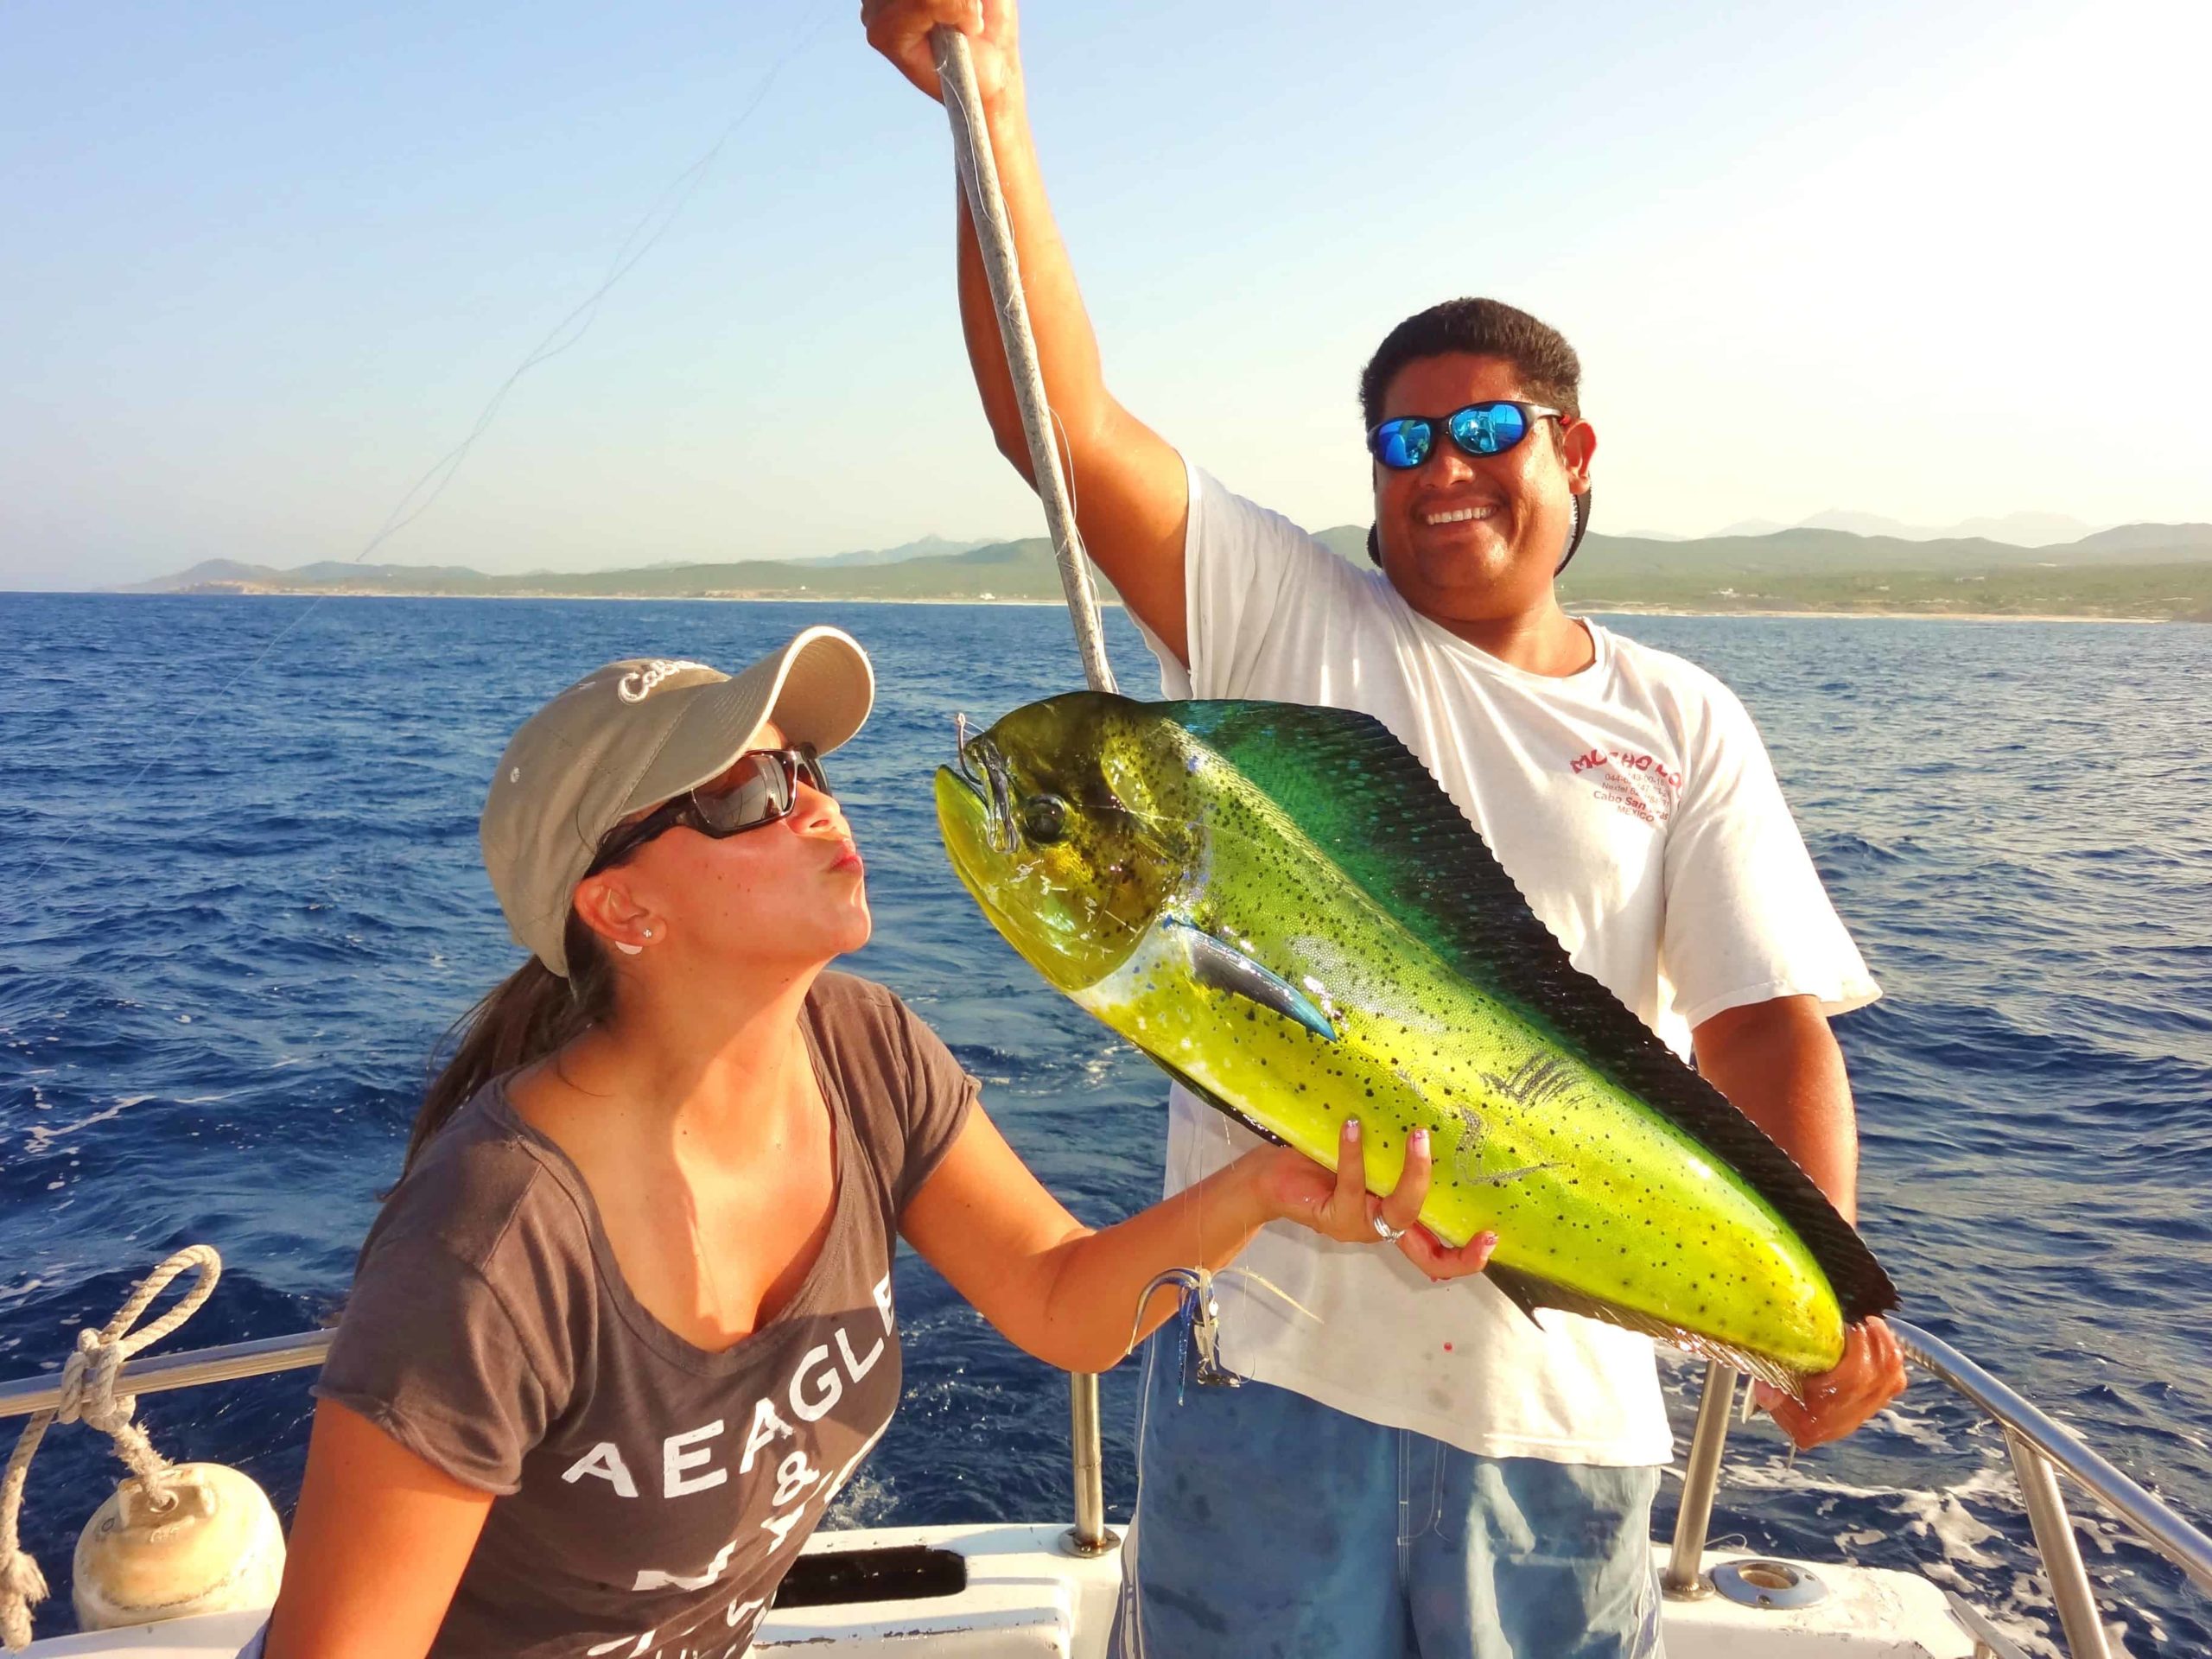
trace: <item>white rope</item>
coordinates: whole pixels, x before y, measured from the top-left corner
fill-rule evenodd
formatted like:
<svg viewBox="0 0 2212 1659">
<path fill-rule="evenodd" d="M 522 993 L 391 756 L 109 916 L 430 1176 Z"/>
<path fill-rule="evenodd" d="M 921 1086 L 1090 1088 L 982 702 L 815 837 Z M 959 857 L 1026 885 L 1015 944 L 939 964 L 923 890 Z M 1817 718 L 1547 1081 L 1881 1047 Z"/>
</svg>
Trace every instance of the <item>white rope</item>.
<svg viewBox="0 0 2212 1659">
<path fill-rule="evenodd" d="M 34 1558 L 19 1546 L 19 1516 L 29 1467 L 48 1427 L 55 1421 L 84 1423 L 110 1435 L 118 1455 L 160 1509 L 175 1501 L 162 1486 L 170 1466 L 133 1420 L 136 1396 L 116 1394 L 116 1382 L 124 1362 L 180 1327 L 209 1298 L 220 1274 L 220 1257 L 211 1246 L 194 1244 L 175 1253 L 144 1278 L 105 1328 L 82 1330 L 61 1373 L 60 1401 L 54 1408 L 33 1415 L 21 1433 L 0 1482 L 0 1638 L 12 1652 L 28 1647 L 32 1635 L 30 1608 L 47 1596 L 49 1588 Z M 170 1282 L 188 1269 L 196 1272 L 196 1281 L 168 1312 L 140 1331 L 131 1328 Z"/>
</svg>

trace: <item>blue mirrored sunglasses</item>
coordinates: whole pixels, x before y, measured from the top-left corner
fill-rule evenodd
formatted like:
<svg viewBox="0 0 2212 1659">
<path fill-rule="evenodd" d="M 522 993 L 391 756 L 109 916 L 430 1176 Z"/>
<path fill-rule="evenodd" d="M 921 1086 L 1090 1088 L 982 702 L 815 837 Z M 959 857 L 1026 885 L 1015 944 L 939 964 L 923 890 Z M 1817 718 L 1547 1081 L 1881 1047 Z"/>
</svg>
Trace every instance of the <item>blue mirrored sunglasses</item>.
<svg viewBox="0 0 2212 1659">
<path fill-rule="evenodd" d="M 1383 422 L 1370 433 L 1370 447 L 1378 462 L 1392 470 L 1408 470 L 1421 467 L 1433 453 L 1437 429 L 1441 425 L 1461 451 L 1475 456 L 1496 455 L 1517 445 L 1539 420 L 1564 418 L 1557 409 L 1512 401 L 1491 401 L 1473 404 L 1441 417 L 1407 416 Z"/>
</svg>

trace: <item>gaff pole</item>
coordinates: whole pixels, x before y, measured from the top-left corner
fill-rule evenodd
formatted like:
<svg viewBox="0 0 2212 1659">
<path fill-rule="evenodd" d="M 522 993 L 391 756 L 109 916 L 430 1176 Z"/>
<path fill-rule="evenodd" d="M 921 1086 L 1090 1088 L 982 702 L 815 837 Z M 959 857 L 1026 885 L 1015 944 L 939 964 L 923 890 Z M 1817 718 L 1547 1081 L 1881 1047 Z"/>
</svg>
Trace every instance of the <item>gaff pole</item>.
<svg viewBox="0 0 2212 1659">
<path fill-rule="evenodd" d="M 1070 499 L 1020 275 L 1014 239 L 984 116 L 969 42 L 963 34 L 941 25 L 932 30 L 932 46 L 950 125 L 961 181 L 979 242 L 1032 464 L 1088 684 L 1094 690 L 1114 692 L 1116 686 L 1108 658 L 1095 589 Z M 1076 1525 L 1063 1537 L 1064 1548 L 1078 1556 L 1096 1556 L 1116 1548 L 1119 1541 L 1105 1524 L 1097 1377 L 1091 1373 L 1069 1374 Z"/>
<path fill-rule="evenodd" d="M 1108 658 L 1095 588 L 1072 507 L 1020 278 L 1012 229 L 987 128 L 968 39 L 957 31 L 942 25 L 932 30 L 931 42 L 950 119 L 960 177 L 980 245 L 1027 448 L 1087 681 L 1093 690 L 1114 692 L 1117 688 Z"/>
</svg>

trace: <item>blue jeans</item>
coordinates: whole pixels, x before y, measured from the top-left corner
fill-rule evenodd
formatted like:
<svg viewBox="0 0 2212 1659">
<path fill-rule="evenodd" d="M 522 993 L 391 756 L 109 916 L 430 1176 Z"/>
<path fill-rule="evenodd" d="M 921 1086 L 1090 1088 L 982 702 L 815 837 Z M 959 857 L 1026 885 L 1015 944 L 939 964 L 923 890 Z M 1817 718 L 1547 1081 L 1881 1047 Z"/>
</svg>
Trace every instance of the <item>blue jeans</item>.
<svg viewBox="0 0 2212 1659">
<path fill-rule="evenodd" d="M 1183 1383 L 1180 1329 L 1173 1321 L 1147 1344 L 1140 1454 L 1142 1488 L 1110 1653 L 1117 1659 L 1655 1659 L 1661 1654 L 1659 1592 L 1649 1550 L 1649 1513 L 1659 1470 L 1480 1457 L 1414 1433 L 1370 1424 L 1285 1389 L 1252 1382 L 1235 1389 Z"/>
</svg>

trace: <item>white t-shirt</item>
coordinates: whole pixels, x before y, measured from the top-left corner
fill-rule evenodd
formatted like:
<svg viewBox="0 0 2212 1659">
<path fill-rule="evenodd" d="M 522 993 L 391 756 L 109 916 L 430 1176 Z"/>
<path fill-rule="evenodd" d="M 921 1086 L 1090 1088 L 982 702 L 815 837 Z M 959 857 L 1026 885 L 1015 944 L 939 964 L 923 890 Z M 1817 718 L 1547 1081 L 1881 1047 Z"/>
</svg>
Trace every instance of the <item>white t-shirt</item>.
<svg viewBox="0 0 2212 1659">
<path fill-rule="evenodd" d="M 1416 613 L 1377 570 L 1355 569 L 1298 528 L 1191 468 L 1187 549 L 1188 671 L 1154 639 L 1165 696 L 1287 701 L 1359 709 L 1377 717 L 1429 766 L 1582 971 L 1601 982 L 1686 1058 L 1693 1026 L 1729 1007 L 1811 994 L 1833 1014 L 1871 1002 L 1879 991 L 1825 894 L 1748 714 L 1725 685 L 1690 663 L 1587 624 L 1596 661 L 1571 677 L 1548 677 L 1510 667 Z M 1433 1286 L 1396 1251 L 1337 1243 L 1281 1223 L 1266 1229 L 1220 1282 L 1224 1363 L 1242 1375 L 1289 1389 L 1368 1421 L 1414 1430 L 1481 1454 L 1618 1465 L 1664 1463 L 1673 1448 L 1648 1338 L 1548 1309 L 1541 1331 L 1494 1287 L 1479 1281 Z M 1172 1091 L 1166 1190 L 1179 1192 L 1257 1142 L 1249 1133 L 1178 1087 Z"/>
</svg>

